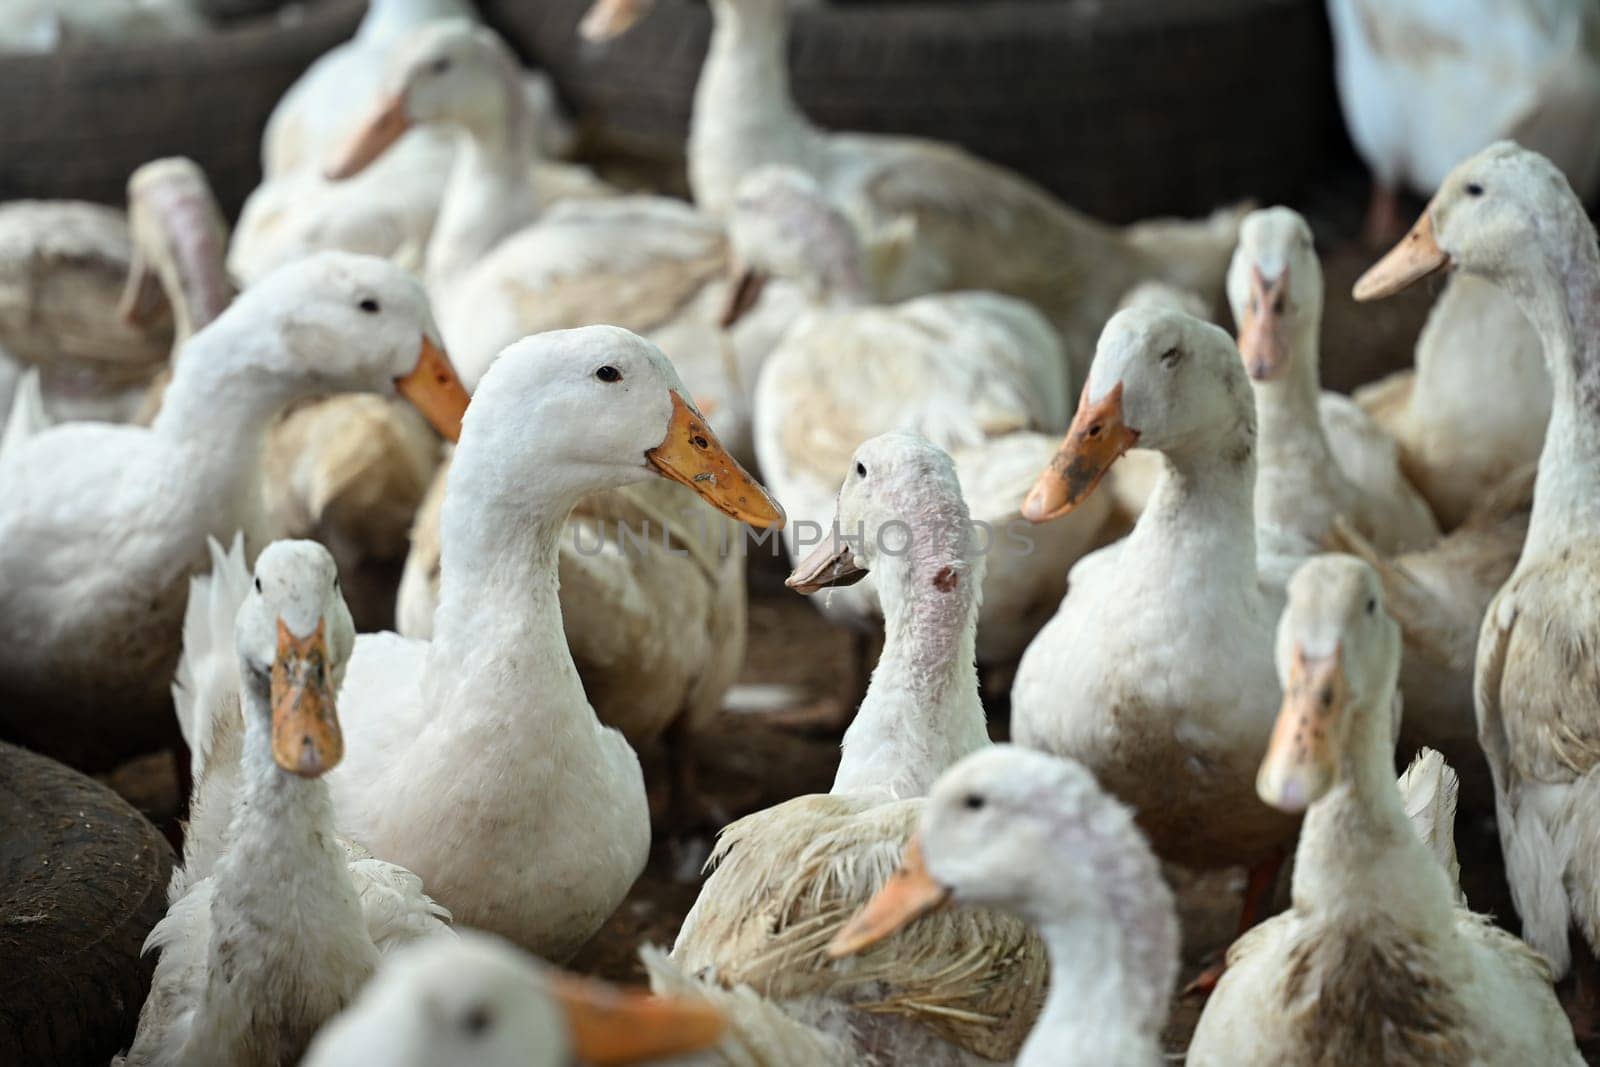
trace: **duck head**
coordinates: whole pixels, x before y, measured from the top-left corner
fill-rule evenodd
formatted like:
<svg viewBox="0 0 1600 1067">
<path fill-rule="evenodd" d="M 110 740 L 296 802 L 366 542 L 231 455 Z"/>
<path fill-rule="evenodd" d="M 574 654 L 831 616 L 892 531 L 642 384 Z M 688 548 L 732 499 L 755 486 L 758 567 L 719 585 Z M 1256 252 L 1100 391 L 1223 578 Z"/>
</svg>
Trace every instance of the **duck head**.
<svg viewBox="0 0 1600 1067">
<path fill-rule="evenodd" d="M 148 293 L 154 283 L 167 293 L 175 314 L 175 350 L 196 331 L 206 326 L 229 306 L 236 292 L 225 267 L 228 229 L 205 175 L 193 161 L 178 156 L 145 163 L 130 176 L 127 187 L 128 217 L 133 256 L 119 308 L 121 319 L 131 324 L 143 322 L 149 313 Z"/>
<path fill-rule="evenodd" d="M 240 296 L 222 319 L 234 318 L 275 330 L 281 343 L 273 346 L 264 369 L 271 375 L 313 385 L 318 393 L 363 392 L 405 396 L 446 439 L 456 440 L 469 397 L 438 341 L 439 333 L 421 285 L 402 269 L 375 257 L 326 250 L 292 262 L 268 275 Z"/>
<path fill-rule="evenodd" d="M 495 472 L 506 492 L 524 486 L 574 501 L 590 492 L 627 485 L 654 475 L 681 483 L 723 513 L 756 527 L 782 527 L 785 518 L 781 507 L 727 452 L 695 405 L 668 358 L 652 343 L 620 327 L 591 326 L 536 335 L 512 344 L 495 359 L 480 384 L 466 418 L 456 472 L 469 460 Z"/>
<path fill-rule="evenodd" d="M 1380 714 L 1391 745 L 1399 723 L 1390 721 L 1400 655 L 1400 630 L 1386 612 L 1378 577 L 1366 563 L 1349 556 L 1323 555 L 1305 562 L 1289 582 L 1287 604 L 1277 631 L 1276 657 L 1284 698 L 1257 780 L 1257 794 L 1270 806 L 1298 814 L 1328 792 L 1340 778 L 1360 718 Z"/>
<path fill-rule="evenodd" d="M 405 38 L 394 52 L 387 67 L 377 104 L 326 164 L 325 174 L 331 181 L 354 177 L 378 159 L 412 127 L 433 123 L 451 123 L 493 135 L 508 122 L 508 90 L 518 79 L 518 64 L 506 44 L 488 28 L 467 19 L 444 19 L 427 23 Z"/>
<path fill-rule="evenodd" d="M 1320 326 L 1323 280 L 1310 229 L 1302 217 L 1288 208 L 1280 207 L 1252 212 L 1241 226 L 1240 239 L 1227 275 L 1227 290 L 1238 332 L 1238 348 L 1250 378 L 1262 382 L 1279 379 L 1289 367 L 1291 356 L 1304 359 L 1316 348 L 1301 341 L 1308 335 L 1313 342 Z"/>
<path fill-rule="evenodd" d="M 1068 513 L 1091 494 L 1118 458 L 1134 446 L 1170 452 L 1208 443 L 1243 419 L 1253 418 L 1253 406 L 1237 349 L 1224 330 L 1176 310 L 1155 305 L 1137 305 L 1118 312 L 1109 320 L 1100 337 L 1076 415 L 1051 465 L 1041 474 L 1021 506 L 1022 517 L 1040 523 Z"/>
<path fill-rule="evenodd" d="M 335 562 L 325 548 L 311 541 L 279 541 L 268 546 L 257 560 L 252 584 L 235 622 L 236 645 L 245 685 L 266 689 L 273 759 L 281 769 L 301 777 L 318 778 L 339 764 L 344 748 L 334 700 L 355 642 L 354 626 L 340 590 Z"/>
<path fill-rule="evenodd" d="M 836 298 L 855 303 L 866 298 L 862 245 L 853 226 L 810 176 L 792 167 L 768 165 L 754 171 L 739 182 L 727 227 L 733 254 L 733 278 L 720 322 L 727 329 L 754 305 L 768 277 L 778 277 L 802 285 L 818 302 Z"/>
</svg>

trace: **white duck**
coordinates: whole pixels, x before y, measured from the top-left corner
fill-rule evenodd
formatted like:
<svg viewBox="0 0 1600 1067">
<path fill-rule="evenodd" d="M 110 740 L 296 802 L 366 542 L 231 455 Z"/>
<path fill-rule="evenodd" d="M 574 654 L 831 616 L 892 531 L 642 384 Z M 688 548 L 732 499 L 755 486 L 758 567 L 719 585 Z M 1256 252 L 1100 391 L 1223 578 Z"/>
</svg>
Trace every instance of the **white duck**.
<svg viewBox="0 0 1600 1067">
<path fill-rule="evenodd" d="M 1484 276 L 1510 293 L 1540 336 L 1555 398 L 1538 472 L 1527 539 L 1515 569 L 1488 608 L 1477 649 L 1475 690 L 1479 735 L 1494 776 L 1498 821 L 1509 881 L 1527 941 L 1552 961 L 1558 974 L 1579 963 L 1581 993 L 1594 981 L 1592 957 L 1600 945 L 1600 753 L 1600 710 L 1589 648 L 1595 647 L 1600 561 L 1595 539 L 1600 530 L 1600 409 L 1600 349 L 1600 256 L 1593 227 L 1567 181 L 1547 159 L 1509 143 L 1496 144 L 1461 163 L 1450 175 L 1407 238 L 1357 283 L 1357 298 L 1382 297 L 1447 264 Z M 1580 1026 L 1593 1026 L 1593 1000 L 1577 1006 Z"/>
<path fill-rule="evenodd" d="M 356 636 L 330 555 L 312 542 L 276 542 L 261 553 L 252 584 L 247 574 L 211 577 L 212 582 L 249 591 L 238 599 L 237 623 L 210 633 L 203 622 L 194 631 L 208 640 L 185 652 L 216 665 L 221 645 L 236 644 L 234 699 L 197 712 L 213 716 L 210 773 L 199 782 L 183 866 L 173 872 L 169 911 L 146 941 L 161 954 L 131 1049 L 113 1067 L 192 1064 L 274 1065 L 298 1061 L 317 1028 L 352 1001 L 387 949 L 449 931 L 414 875 L 373 859 L 350 857 L 333 837 L 334 815 L 324 775 L 341 761 L 343 750 L 335 696 Z M 207 604 L 211 592 L 197 582 L 196 598 Z M 220 560 L 242 570 L 242 555 Z"/>
<path fill-rule="evenodd" d="M 683 484 L 729 515 L 762 526 L 782 523 L 782 513 L 715 440 L 660 349 L 618 327 L 590 327 L 529 337 L 500 354 L 468 407 L 445 495 L 441 531 L 441 598 L 431 643 L 380 633 L 359 640 L 344 695 L 344 721 L 353 752 L 331 780 L 342 830 L 375 854 L 413 869 L 461 922 L 500 934 L 550 959 L 568 957 L 609 917 L 643 867 L 649 847 L 649 818 L 639 764 L 622 735 L 596 721 L 566 644 L 557 587 L 558 546 L 570 511 L 587 494 L 661 476 Z"/>
<path fill-rule="evenodd" d="M 377 1062 L 389 1067 L 559 1067 L 574 1062 L 614 1065 L 642 1063 L 693 1051 L 714 1042 L 726 1024 L 721 1014 L 702 1001 L 644 996 L 562 973 L 495 937 L 465 931 L 459 938 L 433 940 L 387 957 L 376 976 L 353 1005 L 326 1026 L 313 1043 L 301 1067 L 364 1067 Z"/>
<path fill-rule="evenodd" d="M 1228 277 L 1228 293 L 1239 332 L 1239 348 L 1255 394 L 1259 437 L 1255 505 L 1256 523 L 1302 539 L 1308 554 L 1316 551 L 1340 515 L 1384 552 L 1423 548 L 1437 540 L 1440 532 L 1426 503 L 1401 472 L 1394 443 L 1346 397 L 1319 390 L 1319 339 L 1323 302 L 1323 279 L 1310 228 L 1292 209 L 1279 207 L 1254 212 L 1245 219 Z"/>
<path fill-rule="evenodd" d="M 1230 211 L 1195 225 L 1157 223 L 1119 231 L 1084 217 L 1021 177 L 947 144 L 908 137 L 828 132 L 813 127 L 790 96 L 787 69 L 788 6 L 785 0 L 712 0 L 713 35 L 696 91 L 688 145 L 690 183 L 698 207 L 722 218 L 732 210 L 739 181 L 764 164 L 784 164 L 809 174 L 872 243 L 881 234 L 902 242 L 909 224 L 914 245 L 884 297 L 896 299 L 939 290 L 993 290 L 1028 300 L 1045 312 L 1060 333 L 1076 375 L 1084 373 L 1100 327 L 1135 281 L 1158 277 L 1194 289 L 1215 303 L 1236 235 L 1239 213 Z M 620 34 L 652 6 L 650 0 L 598 0 L 581 29 L 593 40 Z"/>
<path fill-rule="evenodd" d="M 1129 804 L 1162 859 L 1198 869 L 1254 865 L 1241 928 L 1257 919 L 1295 821 L 1258 801 L 1252 785 L 1279 697 L 1269 646 L 1277 606 L 1258 566 L 1252 503 L 1255 477 L 1255 412 L 1240 355 L 1226 332 L 1176 311 L 1139 305 L 1119 312 L 1107 325 L 1075 419 L 1057 455 L 1022 505 L 1025 518 L 1045 522 L 1087 499 L 1116 459 L 1134 444 L 1162 453 L 1165 470 L 1131 535 L 1083 559 L 1073 568 L 1066 597 L 1022 657 L 1012 690 L 1012 739 L 1026 746 L 1082 761 L 1107 790 Z"/>
<path fill-rule="evenodd" d="M 1374 176 L 1373 200 L 1368 219 L 1368 237 L 1385 243 L 1403 228 L 1396 194 L 1404 187 L 1427 193 L 1438 187 L 1458 160 L 1499 138 L 1510 137 L 1554 159 L 1586 200 L 1600 182 L 1600 12 L 1587 3 L 1564 0 L 1327 0 L 1336 49 L 1336 71 L 1341 103 L 1351 136 Z"/>
<path fill-rule="evenodd" d="M 921 437 L 887 433 L 863 443 L 854 453 L 853 474 L 838 493 L 837 520 L 846 538 L 827 541 L 797 567 L 788 584 L 804 592 L 858 579 L 866 570 L 877 574 L 888 622 L 884 650 L 856 717 L 845 734 L 838 772 L 830 793 L 796 798 L 740 820 L 724 830 L 709 864 L 714 867 L 678 935 L 669 961 L 653 961 L 658 983 L 671 971 L 731 987 L 746 986 L 847 1051 L 832 1061 L 950 1064 L 1011 1059 L 1044 993 L 1044 953 L 1016 920 L 986 912 L 951 913 L 900 942 L 843 965 L 827 959 L 825 948 L 840 926 L 889 878 L 933 781 L 955 760 L 989 744 L 974 666 L 974 641 L 983 560 L 950 458 Z M 727 1043 L 786 1044 L 761 1040 L 767 1025 L 744 1025 L 737 1015 Z"/>
<path fill-rule="evenodd" d="M 45 53 L 97 47 L 119 47 L 201 35 L 209 28 L 206 18 L 193 0 L 12 0 L 0 16 L 0 52 Z"/>
<path fill-rule="evenodd" d="M 167 687 L 177 660 L 187 576 L 206 564 L 206 537 L 228 537 L 243 528 L 253 548 L 267 540 L 259 470 L 268 432 L 284 409 L 302 396 L 334 390 L 404 392 L 450 436 L 467 399 L 436 342 L 436 333 L 422 289 L 396 268 L 368 257 L 328 252 L 291 265 L 250 291 L 189 342 L 155 423 L 147 428 L 80 423 L 62 424 L 28 438 L 0 458 L 0 686 L 4 694 L 4 733 L 83 766 L 98 766 L 157 745 L 172 735 Z"/>
<path fill-rule="evenodd" d="M 1400 643 L 1398 628 L 1384 611 L 1380 585 L 1369 567 L 1347 556 L 1321 556 L 1307 562 L 1292 580 L 1277 638 L 1277 661 L 1285 696 L 1257 784 L 1263 800 L 1290 813 L 1306 812 L 1294 869 L 1292 909 L 1262 924 L 1236 944 L 1189 1047 L 1188 1062 L 1197 1067 L 1321 1064 L 1582 1064 L 1569 1027 L 1552 989 L 1549 966 L 1517 938 L 1460 905 L 1452 878 L 1413 828 L 1393 776 Z"/>
<path fill-rule="evenodd" d="M 1050 957 L 1049 997 L 1015 1061 L 1018 1067 L 1036 1067 L 1068 1061 L 1110 1067 L 1156 1067 L 1164 1062 L 1161 1038 L 1178 969 L 1179 930 L 1172 895 L 1162 880 L 1158 862 L 1138 830 L 1130 811 L 1102 790 L 1082 765 L 1011 745 L 1001 745 L 968 756 L 941 776 L 921 810 L 918 828 L 897 872 L 831 944 L 830 956 L 854 953 L 871 944 L 889 948 L 926 933 L 928 915 L 947 905 L 996 907 L 1019 915 L 1040 932 Z"/>
<path fill-rule="evenodd" d="M 1070 371 L 1048 323 L 1027 303 L 994 293 L 935 294 L 888 306 L 871 302 L 861 244 L 847 219 L 829 204 L 813 180 L 790 168 L 760 169 L 742 183 L 730 222 L 739 261 L 749 270 L 789 278 L 811 294 L 812 309 L 791 327 L 760 369 L 754 405 L 757 455 L 763 471 L 795 519 L 787 543 L 796 560 L 824 535 L 838 486 L 848 478 L 853 448 L 874 434 L 900 429 L 921 433 L 953 455 L 975 521 L 984 524 L 988 545 L 978 636 L 978 658 L 987 665 L 1012 662 L 1058 602 L 1067 570 L 1095 541 L 1112 506 L 1108 495 L 1095 499 L 1063 526 L 1031 531 L 1019 518 L 1018 503 L 1069 421 Z M 875 584 L 829 595 L 820 605 L 830 616 L 864 626 L 880 614 Z"/>
</svg>

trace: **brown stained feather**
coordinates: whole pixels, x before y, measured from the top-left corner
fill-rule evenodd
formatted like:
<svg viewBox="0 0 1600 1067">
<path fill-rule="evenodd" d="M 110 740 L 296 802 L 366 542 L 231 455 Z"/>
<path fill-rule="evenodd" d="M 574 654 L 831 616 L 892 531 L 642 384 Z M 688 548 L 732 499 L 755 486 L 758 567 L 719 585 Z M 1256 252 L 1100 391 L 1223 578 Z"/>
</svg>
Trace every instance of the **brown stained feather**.
<svg viewBox="0 0 1600 1067">
<path fill-rule="evenodd" d="M 502 282 L 517 311 L 519 328 L 529 334 L 596 324 L 610 324 L 645 336 L 676 319 L 705 286 L 723 280 L 727 271 L 728 253 L 725 241 L 717 241 L 705 250 L 689 258 L 651 257 L 634 269 L 620 274 L 589 272 L 551 279 L 535 288 L 525 288 L 513 277 Z"/>
<path fill-rule="evenodd" d="M 1466 1009 L 1447 983 L 1441 979 L 1431 951 L 1423 943 L 1368 915 L 1360 925 L 1351 928 L 1321 927 L 1307 933 L 1289 946 L 1279 1005 L 1263 1005 L 1263 1009 L 1281 1011 L 1305 1053 L 1306 1067 L 1345 1067 L 1356 1064 L 1416 1067 L 1471 1063 Z"/>
<path fill-rule="evenodd" d="M 944 1040 L 987 1059 L 1008 1060 L 1015 1058 L 1041 1007 L 1048 971 L 1043 943 L 1017 918 L 984 909 L 944 910 L 924 917 L 870 951 L 843 961 L 829 961 L 824 950 L 842 925 L 890 877 L 915 826 L 923 801 L 916 799 L 874 805 L 861 798 L 820 795 L 799 798 L 740 820 L 724 830 L 708 865 L 714 867 L 673 951 L 677 965 L 728 986 L 747 985 L 773 1000 L 821 996 L 842 1001 L 863 1013 L 897 1017 L 927 1027 Z"/>
</svg>

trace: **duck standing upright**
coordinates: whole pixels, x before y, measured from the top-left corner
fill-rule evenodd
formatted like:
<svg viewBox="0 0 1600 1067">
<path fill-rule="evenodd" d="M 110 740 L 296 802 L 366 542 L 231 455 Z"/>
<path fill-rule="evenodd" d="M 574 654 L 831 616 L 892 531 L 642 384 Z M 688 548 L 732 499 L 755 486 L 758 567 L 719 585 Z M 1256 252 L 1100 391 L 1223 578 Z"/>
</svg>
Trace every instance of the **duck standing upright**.
<svg viewBox="0 0 1600 1067">
<path fill-rule="evenodd" d="M 1164 860 L 1202 869 L 1246 865 L 1254 868 L 1240 928 L 1258 919 L 1296 821 L 1260 802 L 1252 785 L 1279 698 L 1269 645 L 1276 609 L 1258 566 L 1252 497 L 1255 477 L 1255 412 L 1241 359 L 1226 332 L 1177 311 L 1138 305 L 1118 313 L 1106 326 L 1073 423 L 1058 454 L 1023 504 L 1023 515 L 1036 523 L 1068 512 L 1091 493 L 1118 457 L 1135 444 L 1162 453 L 1165 471 L 1132 532 L 1124 539 L 1085 557 L 1073 569 L 1060 607 L 1022 656 L 1012 691 L 1012 729 L 1015 742 L 1083 762 L 1106 789 L 1132 807 L 1152 846 Z"/>
<path fill-rule="evenodd" d="M 1385 612 L 1379 581 L 1367 565 L 1346 556 L 1319 556 L 1306 563 L 1294 576 L 1277 638 L 1277 656 L 1285 697 L 1258 780 L 1261 797 L 1277 808 L 1306 815 L 1294 867 L 1292 908 L 1249 932 L 1229 953 L 1229 966 L 1206 1008 L 1188 1051 L 1193 1067 L 1311 1067 L 1322 1064 L 1582 1064 L 1553 990 L 1548 965 L 1517 938 L 1458 904 L 1456 886 L 1436 856 L 1414 830 L 1393 775 L 1400 642 L 1398 628 Z"/>
<path fill-rule="evenodd" d="M 1600 594 L 1600 314 L 1600 255 L 1593 226 L 1564 176 L 1544 157 L 1503 141 L 1458 164 L 1406 238 L 1356 284 L 1357 299 L 1380 298 L 1448 265 L 1486 277 L 1512 295 L 1540 337 L 1555 399 L 1538 469 L 1526 542 L 1513 573 L 1488 607 L 1477 648 L 1475 690 L 1479 735 L 1494 778 L 1499 831 L 1510 885 L 1527 941 L 1552 961 L 1559 975 L 1577 966 L 1580 998 L 1572 1008 L 1581 1032 L 1595 1024 L 1595 954 L 1600 951 L 1600 724 L 1600 692 L 1590 651 L 1600 640 L 1595 605 Z"/>
</svg>

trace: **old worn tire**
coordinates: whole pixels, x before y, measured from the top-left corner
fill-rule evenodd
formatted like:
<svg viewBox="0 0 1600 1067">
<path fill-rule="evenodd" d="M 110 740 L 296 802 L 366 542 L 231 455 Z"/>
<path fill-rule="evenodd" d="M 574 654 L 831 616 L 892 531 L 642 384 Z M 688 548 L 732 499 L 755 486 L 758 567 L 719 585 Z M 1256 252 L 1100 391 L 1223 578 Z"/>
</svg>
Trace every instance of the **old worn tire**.
<svg viewBox="0 0 1600 1067">
<path fill-rule="evenodd" d="M 789 63 L 796 99 L 819 124 L 832 129 L 907 133 L 953 141 L 1033 178 L 1080 208 L 1109 219 L 1202 211 L 1249 195 L 1268 200 L 1293 196 L 1312 172 L 1336 114 L 1325 17 L 1315 0 L 999 0 L 991 3 L 901 3 L 802 10 L 794 15 Z M 682 149 L 693 88 L 710 33 L 710 11 L 693 0 L 660 0 L 655 11 L 622 38 L 600 49 L 582 44 L 573 30 L 590 0 L 481 0 L 486 17 L 528 57 L 548 69 L 589 126 L 609 144 L 664 157 Z"/>
<path fill-rule="evenodd" d="M 365 5 L 363 0 L 325 0 L 308 6 L 302 18 L 282 25 L 271 16 L 244 20 L 197 39 L 42 55 L 0 55 L 0 200 L 29 197 L 123 203 L 128 174 L 151 159 L 169 155 L 188 155 L 203 167 L 225 210 L 233 215 L 260 177 L 260 138 L 273 105 L 314 59 L 353 34 Z"/>
<path fill-rule="evenodd" d="M 103 1065 L 131 1039 L 150 981 L 154 960 L 140 958 L 141 944 L 165 910 L 165 891 L 172 863 L 172 850 L 154 827 L 112 791 L 52 760 L 0 743 L 0 1064 Z"/>
</svg>

